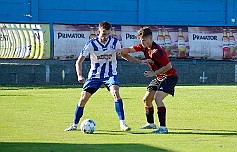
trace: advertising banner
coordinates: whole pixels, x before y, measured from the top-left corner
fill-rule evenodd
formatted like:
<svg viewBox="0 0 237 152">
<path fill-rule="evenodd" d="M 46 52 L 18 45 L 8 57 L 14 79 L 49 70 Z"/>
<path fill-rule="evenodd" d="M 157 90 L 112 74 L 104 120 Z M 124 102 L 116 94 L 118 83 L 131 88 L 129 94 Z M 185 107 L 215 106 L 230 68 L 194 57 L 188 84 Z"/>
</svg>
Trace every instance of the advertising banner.
<svg viewBox="0 0 237 152">
<path fill-rule="evenodd" d="M 50 29 L 48 24 L 12 24 L 0 23 L 0 58 L 12 58 L 33 59 L 49 59 L 50 57 Z"/>
<path fill-rule="evenodd" d="M 236 27 L 199 27 L 177 26 L 149 26 L 153 32 L 153 40 L 162 47 L 164 48 L 169 57 L 174 58 L 195 58 L 221 60 L 225 59 L 232 60 L 236 60 L 236 43 L 235 39 L 237 36 L 237 32 Z M 54 31 L 54 59 L 76 59 L 79 55 L 84 46 L 89 39 L 97 35 L 98 25 L 58 25 L 53 25 Z M 141 41 L 136 37 L 137 31 L 143 26 L 127 26 L 113 25 L 111 34 L 119 39 L 123 47 L 130 47 L 137 44 Z M 140 52 L 136 53 L 131 53 L 132 56 L 139 58 L 144 58 L 143 53 Z"/>
<path fill-rule="evenodd" d="M 76 59 L 79 55 L 84 46 L 89 39 L 96 36 L 97 32 L 97 29 L 95 25 L 59 25 L 55 24 L 54 26 L 53 24 L 54 34 L 54 58 L 57 59 Z"/>
<path fill-rule="evenodd" d="M 98 29 L 98 25 L 61 25 L 55 24 L 54 26 L 53 24 L 54 34 L 54 58 L 57 59 L 63 59 L 61 60 L 68 59 L 76 59 L 87 42 L 92 38 L 96 37 Z M 121 26 L 113 26 L 111 34 L 112 35 L 116 37 L 120 40 L 121 40 L 120 32 L 121 30 Z"/>
<path fill-rule="evenodd" d="M 177 26 L 173 27 L 167 26 L 149 26 L 151 29 L 153 33 L 153 40 L 162 47 L 164 48 L 169 57 L 174 57 L 183 58 L 187 57 L 189 51 L 188 36 L 188 28 L 183 26 Z M 123 26 L 122 25 L 121 30 L 122 43 L 124 47 L 129 47 L 140 43 L 140 40 L 136 37 L 137 31 L 143 26 Z M 144 58 L 144 57 L 143 53 L 138 52 L 140 53 L 134 53 L 130 55 L 135 56 L 139 58 Z"/>
<path fill-rule="evenodd" d="M 130 47 L 136 45 L 140 43 L 140 40 L 136 37 L 137 31 L 142 27 L 140 26 L 121 26 L 121 41 L 122 47 Z M 134 56 L 140 58 L 144 58 L 144 54 L 141 52 L 135 52 L 137 53 L 132 53 L 129 55 Z"/>
<path fill-rule="evenodd" d="M 236 59 L 236 44 L 235 40 L 236 34 L 236 28 L 230 27 L 189 27 L 189 31 L 190 49 L 190 53 L 189 55 L 196 58 L 202 58 L 222 60 L 223 59 Z"/>
</svg>

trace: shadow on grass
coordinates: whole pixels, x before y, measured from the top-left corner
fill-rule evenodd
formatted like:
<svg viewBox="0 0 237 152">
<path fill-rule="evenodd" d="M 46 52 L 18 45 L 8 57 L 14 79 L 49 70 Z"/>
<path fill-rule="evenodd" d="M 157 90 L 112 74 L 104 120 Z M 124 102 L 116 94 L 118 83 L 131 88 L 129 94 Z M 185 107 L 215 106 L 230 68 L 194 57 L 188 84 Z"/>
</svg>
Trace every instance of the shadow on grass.
<svg viewBox="0 0 237 152">
<path fill-rule="evenodd" d="M 125 132 L 117 131 L 113 130 L 115 131 L 111 130 L 112 131 L 106 130 L 97 130 L 92 134 L 99 135 L 117 135 L 122 136 L 120 135 L 125 135 Z M 128 133 L 127 131 L 126 133 Z"/>
<path fill-rule="evenodd" d="M 205 135 L 211 135 L 226 136 L 235 136 L 237 135 L 237 131 L 235 130 L 216 130 L 200 129 L 185 129 L 171 128 L 171 130 L 177 130 L 177 132 L 173 131 L 170 131 L 169 134 L 190 134 Z"/>
<path fill-rule="evenodd" d="M 0 95 L 1 96 L 5 97 L 4 96 L 8 97 L 9 96 L 9 97 L 12 96 L 17 96 L 15 97 L 20 96 L 29 96 L 31 95 Z"/>
<path fill-rule="evenodd" d="M 119 135 L 117 136 L 126 135 L 124 134 L 129 132 L 126 132 L 117 131 L 113 130 L 115 131 L 111 130 L 97 130 L 93 133 L 92 134 L 88 134 L 89 136 L 92 135 L 90 136 L 99 135 Z M 76 132 L 76 131 L 80 132 L 82 131 L 78 129 L 73 131 L 74 132 Z"/>
<path fill-rule="evenodd" d="M 168 130 L 170 130 L 168 134 L 182 134 L 186 135 L 188 134 L 193 135 L 191 134 L 202 135 L 210 135 L 227 136 L 237 136 L 237 131 L 233 130 L 213 130 L 197 129 L 183 129 L 171 128 Z M 140 131 L 138 132 L 134 132 L 132 131 L 129 133 L 134 134 L 152 134 L 150 133 L 154 130 L 150 130 L 149 132 L 143 132 L 145 131 L 141 132 Z"/>
<path fill-rule="evenodd" d="M 1 147 L 0 151 L 13 152 L 17 151 L 20 152 L 47 152 L 75 152 L 73 151 L 82 152 L 132 152 L 174 152 L 174 151 L 166 149 L 153 147 L 141 144 L 132 144 L 134 143 L 128 144 L 78 144 L 73 144 L 53 143 L 36 143 L 16 142 L 0 142 L 0 147 Z"/>
</svg>

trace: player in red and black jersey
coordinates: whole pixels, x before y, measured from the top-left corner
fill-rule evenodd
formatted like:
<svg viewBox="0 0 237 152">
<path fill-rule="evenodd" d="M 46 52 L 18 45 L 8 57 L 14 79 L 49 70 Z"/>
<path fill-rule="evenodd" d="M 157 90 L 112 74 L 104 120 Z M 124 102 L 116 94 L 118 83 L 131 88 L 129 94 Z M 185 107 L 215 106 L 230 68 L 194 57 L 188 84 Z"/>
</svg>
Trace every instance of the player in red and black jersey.
<svg viewBox="0 0 237 152">
<path fill-rule="evenodd" d="M 157 128 L 154 122 L 154 110 L 152 102 L 155 99 L 158 111 L 158 118 L 160 123 L 160 127 L 151 133 L 168 133 L 168 130 L 166 126 L 166 108 L 162 100 L 169 94 L 174 96 L 174 89 L 178 81 L 178 76 L 176 71 L 172 65 L 165 51 L 157 44 L 153 41 L 152 36 L 152 30 L 148 27 L 142 27 L 138 32 L 137 37 L 140 39 L 141 43 L 136 45 L 129 48 L 124 48 L 120 50 L 116 50 L 117 53 L 121 53 L 122 57 L 131 62 L 136 62 L 142 64 L 148 64 L 152 71 L 145 71 L 143 76 L 150 77 L 157 77 L 151 81 L 143 98 L 145 108 L 146 112 L 147 124 L 140 129 L 153 129 Z M 145 56 L 146 60 L 140 60 L 133 57 L 128 54 L 129 53 L 139 52 L 139 51 L 143 52 Z"/>
</svg>

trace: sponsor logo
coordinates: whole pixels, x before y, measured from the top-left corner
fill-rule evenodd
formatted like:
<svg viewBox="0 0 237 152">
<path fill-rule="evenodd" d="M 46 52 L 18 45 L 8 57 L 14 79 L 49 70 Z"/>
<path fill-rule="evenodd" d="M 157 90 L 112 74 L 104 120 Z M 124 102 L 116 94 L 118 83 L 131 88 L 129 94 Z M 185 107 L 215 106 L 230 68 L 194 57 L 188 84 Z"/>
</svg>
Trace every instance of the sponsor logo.
<svg viewBox="0 0 237 152">
<path fill-rule="evenodd" d="M 217 40 L 217 36 L 209 35 L 201 35 L 193 34 L 193 40 Z"/>
<path fill-rule="evenodd" d="M 132 35 L 128 33 L 126 33 L 126 39 L 139 39 L 135 36 L 137 35 Z"/>
<path fill-rule="evenodd" d="M 62 33 L 60 32 L 56 35 L 58 35 L 58 39 L 63 38 L 85 38 L 85 37 L 84 33 Z"/>
<path fill-rule="evenodd" d="M 97 59 L 106 59 L 107 60 L 111 58 L 112 56 L 112 54 L 103 54 L 105 55 L 97 56 Z"/>
</svg>

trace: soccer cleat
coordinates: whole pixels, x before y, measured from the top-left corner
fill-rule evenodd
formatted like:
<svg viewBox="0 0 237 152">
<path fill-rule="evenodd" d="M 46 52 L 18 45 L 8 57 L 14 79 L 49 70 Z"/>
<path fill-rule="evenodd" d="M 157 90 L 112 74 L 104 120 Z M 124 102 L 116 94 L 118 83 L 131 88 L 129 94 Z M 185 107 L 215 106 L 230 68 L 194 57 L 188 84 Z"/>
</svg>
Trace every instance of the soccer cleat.
<svg viewBox="0 0 237 152">
<path fill-rule="evenodd" d="M 71 126 L 65 129 L 64 131 L 72 131 L 77 129 L 77 126 L 71 125 Z"/>
<path fill-rule="evenodd" d="M 156 131 L 155 129 L 152 133 L 153 134 L 168 134 L 168 128 L 164 126 L 159 127 Z"/>
<path fill-rule="evenodd" d="M 156 129 L 157 128 L 155 124 L 154 123 L 150 124 L 152 123 L 147 123 L 147 124 L 140 128 L 141 129 Z"/>
<path fill-rule="evenodd" d="M 120 125 L 121 131 L 127 131 L 131 130 L 131 128 L 125 124 L 121 124 L 123 125 Z"/>
</svg>

